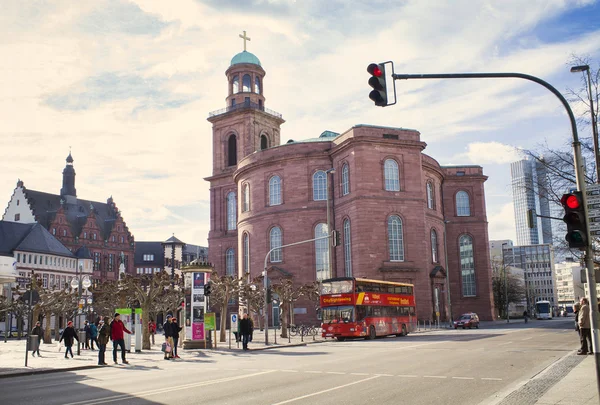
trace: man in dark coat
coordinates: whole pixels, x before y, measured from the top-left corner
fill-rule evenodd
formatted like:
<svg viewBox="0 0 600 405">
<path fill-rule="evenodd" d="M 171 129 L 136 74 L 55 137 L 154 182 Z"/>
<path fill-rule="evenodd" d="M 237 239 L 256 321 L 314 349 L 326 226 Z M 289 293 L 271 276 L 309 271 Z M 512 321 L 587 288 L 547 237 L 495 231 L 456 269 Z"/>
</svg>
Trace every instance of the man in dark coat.
<svg viewBox="0 0 600 405">
<path fill-rule="evenodd" d="M 70 355 L 72 359 L 73 357 L 72 347 L 75 340 L 79 341 L 77 334 L 73 326 L 73 322 L 69 321 L 67 325 L 60 338 L 59 342 L 62 342 L 64 339 L 66 349 L 65 352 L 65 359 L 68 358 L 67 354 L 71 354 Z"/>
<path fill-rule="evenodd" d="M 37 321 L 31 333 L 31 335 L 36 335 L 37 337 L 38 342 L 37 349 L 32 351 L 32 356 L 35 356 L 36 352 L 38 355 L 38 357 L 41 357 L 39 350 L 40 345 L 41 343 L 43 332 L 41 325 L 39 321 Z"/>
<path fill-rule="evenodd" d="M 174 336 L 173 319 L 171 315 L 167 315 L 167 320 L 163 326 L 163 330 L 166 342 L 171 348 L 170 352 L 166 351 L 164 353 L 164 359 L 167 360 L 174 358 L 174 342 L 173 338 Z"/>
<path fill-rule="evenodd" d="M 110 339 L 111 335 L 110 327 L 109 322 L 109 318 L 104 316 L 104 319 L 99 321 L 99 326 L 97 342 L 99 350 L 98 359 L 98 365 L 109 365 L 105 361 L 105 355 L 106 347 Z"/>
<path fill-rule="evenodd" d="M 244 314 L 242 319 L 240 321 L 240 333 L 242 337 L 243 349 L 245 351 L 249 350 L 248 347 L 248 343 L 249 337 L 251 333 L 251 326 L 250 321 L 247 314 Z"/>
<path fill-rule="evenodd" d="M 115 364 L 117 364 L 117 347 L 120 346 L 121 352 L 122 364 L 129 364 L 126 359 L 125 350 L 124 333 L 132 334 L 132 332 L 127 329 L 122 321 L 121 321 L 119 313 L 115 313 L 114 318 L 110 325 L 111 333 L 111 338 L 113 341 L 113 359 Z"/>
<path fill-rule="evenodd" d="M 91 329 L 88 321 L 86 320 L 84 323 L 84 330 L 86 335 L 85 340 L 85 344 L 84 349 L 90 349 Z"/>
<path fill-rule="evenodd" d="M 173 352 L 174 358 L 180 358 L 177 353 L 177 349 L 179 338 L 179 333 L 182 329 L 183 328 L 178 325 L 177 319 L 176 317 L 172 317 L 172 324 L 173 344 Z"/>
</svg>

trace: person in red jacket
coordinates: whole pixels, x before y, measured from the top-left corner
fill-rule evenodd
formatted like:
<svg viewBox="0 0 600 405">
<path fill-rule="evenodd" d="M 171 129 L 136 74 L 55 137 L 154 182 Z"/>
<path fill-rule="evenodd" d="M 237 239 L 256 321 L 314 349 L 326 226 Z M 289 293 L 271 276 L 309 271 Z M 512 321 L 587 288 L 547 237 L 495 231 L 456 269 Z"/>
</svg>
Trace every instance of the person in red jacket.
<svg viewBox="0 0 600 405">
<path fill-rule="evenodd" d="M 131 334 L 132 332 L 127 329 L 121 320 L 119 313 L 115 313 L 114 318 L 110 325 L 111 329 L 111 339 L 113 342 L 113 359 L 115 364 L 117 364 L 117 347 L 120 346 L 121 352 L 122 364 L 130 364 L 126 360 L 124 338 L 124 332 Z"/>
</svg>

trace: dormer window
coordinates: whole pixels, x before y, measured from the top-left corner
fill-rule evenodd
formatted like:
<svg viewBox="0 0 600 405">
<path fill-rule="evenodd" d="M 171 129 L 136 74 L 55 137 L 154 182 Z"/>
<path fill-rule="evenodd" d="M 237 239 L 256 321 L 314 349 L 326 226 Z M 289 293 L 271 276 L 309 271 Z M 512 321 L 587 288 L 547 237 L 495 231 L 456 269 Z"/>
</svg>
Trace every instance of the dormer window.
<svg viewBox="0 0 600 405">
<path fill-rule="evenodd" d="M 146 261 L 153 261 L 154 259 L 154 255 L 152 254 L 144 254 L 143 256 L 143 260 Z"/>
<path fill-rule="evenodd" d="M 96 233 L 93 233 L 92 235 L 92 239 L 95 240 L 97 239 L 97 237 Z"/>
<path fill-rule="evenodd" d="M 83 237 L 85 239 L 87 239 L 87 232 L 84 232 Z"/>
</svg>

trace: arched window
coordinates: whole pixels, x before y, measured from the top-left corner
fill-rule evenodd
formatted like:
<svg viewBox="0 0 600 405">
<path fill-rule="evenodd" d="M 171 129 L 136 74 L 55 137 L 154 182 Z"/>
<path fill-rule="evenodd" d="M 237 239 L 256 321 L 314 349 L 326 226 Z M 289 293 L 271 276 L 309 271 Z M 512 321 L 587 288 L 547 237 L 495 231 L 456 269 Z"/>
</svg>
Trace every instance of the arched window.
<svg viewBox="0 0 600 405">
<path fill-rule="evenodd" d="M 273 227 L 270 232 L 269 238 L 270 240 L 270 249 L 279 248 L 282 244 L 282 235 L 280 227 Z M 278 249 L 270 252 L 270 260 L 273 264 L 273 262 L 282 262 L 282 249 Z"/>
<path fill-rule="evenodd" d="M 263 150 L 267 149 L 268 147 L 268 139 L 266 135 L 261 135 L 260 140 L 260 149 Z"/>
<path fill-rule="evenodd" d="M 236 136 L 233 134 L 229 136 L 228 141 L 228 166 L 233 166 L 237 164 L 237 141 Z"/>
<path fill-rule="evenodd" d="M 246 233 L 244 233 L 243 238 L 243 268 L 244 274 L 248 274 L 250 265 L 249 266 L 250 261 L 249 252 L 249 235 Z"/>
<path fill-rule="evenodd" d="M 388 238 L 390 257 L 390 261 L 404 261 L 403 231 L 402 226 L 402 221 L 400 217 L 395 215 L 391 215 L 388 220 Z"/>
<path fill-rule="evenodd" d="M 345 272 L 345 277 L 352 277 L 352 271 L 351 248 L 351 236 L 350 221 L 347 219 L 345 219 L 343 224 L 344 240 L 344 250 Z"/>
<path fill-rule="evenodd" d="M 232 93 L 234 94 L 239 93 L 239 76 L 237 75 L 235 76 L 234 77 L 232 83 Z"/>
<path fill-rule="evenodd" d="M 384 168 L 385 188 L 386 191 L 400 191 L 399 175 L 398 164 L 395 160 L 391 159 L 387 159 L 384 164 Z"/>
<path fill-rule="evenodd" d="M 269 205 L 272 206 L 276 205 L 280 205 L 282 201 L 281 194 L 281 181 L 280 177 L 275 175 L 270 178 L 269 183 Z"/>
<path fill-rule="evenodd" d="M 254 91 L 256 94 L 260 94 L 261 92 L 260 79 L 257 75 L 255 78 Z"/>
<path fill-rule="evenodd" d="M 236 276 L 235 271 L 235 252 L 233 248 L 229 248 L 226 252 L 226 275 L 235 277 Z"/>
<path fill-rule="evenodd" d="M 243 197 L 242 212 L 244 212 L 249 211 L 250 199 L 249 190 L 249 186 L 248 184 L 244 184 L 242 190 Z"/>
<path fill-rule="evenodd" d="M 329 272 L 329 239 L 321 239 L 315 241 L 315 252 L 316 274 L 316 279 L 321 280 L 326 279 L 330 277 Z M 323 223 L 319 223 L 315 228 L 315 238 L 323 237 L 328 235 L 327 229 L 327 225 Z"/>
<path fill-rule="evenodd" d="M 457 216 L 471 216 L 470 207 L 470 201 L 468 193 L 465 191 L 459 191 L 456 195 L 456 208 Z"/>
<path fill-rule="evenodd" d="M 323 171 L 316 171 L 313 176 L 313 201 L 327 200 L 327 182 L 326 173 Z"/>
<path fill-rule="evenodd" d="M 247 74 L 243 76 L 242 83 L 242 92 L 251 92 L 251 78 L 249 74 Z"/>
<path fill-rule="evenodd" d="M 476 292 L 475 271 L 474 262 L 473 241 L 471 237 L 467 235 L 462 235 L 459 240 L 460 254 L 461 268 L 462 284 L 463 296 L 475 296 Z"/>
<path fill-rule="evenodd" d="M 237 227 L 237 209 L 236 196 L 234 192 L 228 193 L 226 198 L 227 202 L 227 230 L 235 230 Z"/>
<path fill-rule="evenodd" d="M 347 163 L 343 165 L 342 170 L 342 195 L 346 195 L 349 194 L 350 189 L 349 180 L 349 167 Z"/>
<path fill-rule="evenodd" d="M 437 263 L 439 262 L 438 255 L 438 244 L 437 233 L 435 229 L 433 229 L 432 228 L 430 237 L 431 243 L 431 247 L 432 261 L 433 263 Z"/>
<path fill-rule="evenodd" d="M 433 185 L 431 182 L 427 182 L 426 188 L 427 196 L 427 205 L 429 209 L 435 209 L 435 202 Z"/>
</svg>

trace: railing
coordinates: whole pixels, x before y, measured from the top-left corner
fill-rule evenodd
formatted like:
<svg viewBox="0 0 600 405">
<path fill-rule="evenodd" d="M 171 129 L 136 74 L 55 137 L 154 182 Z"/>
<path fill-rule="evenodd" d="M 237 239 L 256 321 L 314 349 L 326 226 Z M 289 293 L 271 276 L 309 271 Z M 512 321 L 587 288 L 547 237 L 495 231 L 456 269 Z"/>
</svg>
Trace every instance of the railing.
<svg viewBox="0 0 600 405">
<path fill-rule="evenodd" d="M 224 114 L 229 112 L 234 111 L 249 109 L 259 110 L 264 112 L 268 114 L 281 119 L 283 114 L 276 112 L 256 103 L 250 101 L 242 103 L 227 107 L 219 110 L 213 111 L 209 113 L 209 117 L 212 117 Z"/>
</svg>

